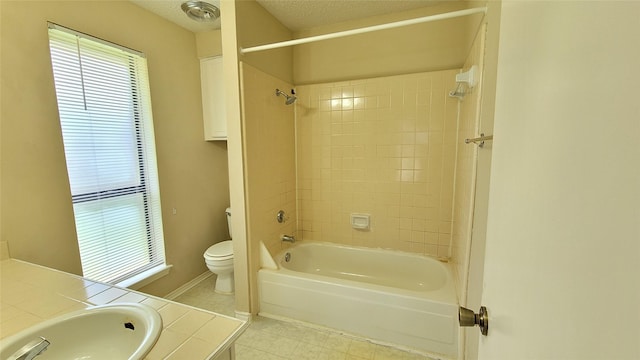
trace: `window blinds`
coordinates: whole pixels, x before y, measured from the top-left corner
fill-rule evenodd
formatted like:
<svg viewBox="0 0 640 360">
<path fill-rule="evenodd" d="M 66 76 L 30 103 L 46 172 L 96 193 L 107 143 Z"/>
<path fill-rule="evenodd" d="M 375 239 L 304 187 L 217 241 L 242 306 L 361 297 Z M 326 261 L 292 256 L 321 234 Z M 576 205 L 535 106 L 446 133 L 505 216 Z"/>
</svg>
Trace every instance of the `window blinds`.
<svg viewBox="0 0 640 360">
<path fill-rule="evenodd" d="M 62 132 L 84 277 L 110 283 L 117 283 L 154 267 L 165 264 L 164 247 L 154 137 L 146 59 L 137 52 L 49 23 L 50 49 Z"/>
</svg>

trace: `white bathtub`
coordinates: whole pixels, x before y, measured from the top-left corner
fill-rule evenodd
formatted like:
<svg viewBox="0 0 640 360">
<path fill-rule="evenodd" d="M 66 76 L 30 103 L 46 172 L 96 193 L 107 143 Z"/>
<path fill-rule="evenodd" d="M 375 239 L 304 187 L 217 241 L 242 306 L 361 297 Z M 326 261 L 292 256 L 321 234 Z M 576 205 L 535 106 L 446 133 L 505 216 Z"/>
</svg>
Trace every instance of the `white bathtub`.
<svg viewBox="0 0 640 360">
<path fill-rule="evenodd" d="M 258 274 L 260 306 L 260 314 L 264 316 L 285 317 L 324 326 L 369 338 L 375 341 L 394 344 L 452 358 L 456 357 L 458 345 L 458 307 L 452 275 L 448 265 L 431 258 L 402 252 L 344 246 L 328 243 L 304 242 L 297 245 L 277 255 L 275 259 L 278 269 L 261 269 Z"/>
</svg>

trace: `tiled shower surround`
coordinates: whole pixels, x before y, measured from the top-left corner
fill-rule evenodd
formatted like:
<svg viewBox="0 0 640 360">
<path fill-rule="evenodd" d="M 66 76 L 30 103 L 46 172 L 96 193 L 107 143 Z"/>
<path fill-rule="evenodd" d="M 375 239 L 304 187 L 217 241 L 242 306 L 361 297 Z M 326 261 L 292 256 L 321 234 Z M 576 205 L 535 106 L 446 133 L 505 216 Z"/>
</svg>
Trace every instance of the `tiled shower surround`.
<svg viewBox="0 0 640 360">
<path fill-rule="evenodd" d="M 458 100 L 447 95 L 455 86 L 455 75 L 458 69 L 342 82 L 297 86 L 296 123 L 297 161 L 298 232 L 304 240 L 327 241 L 350 245 L 387 248 L 437 256 L 449 256 L 456 149 Z M 350 213 L 370 213 L 371 225 L 368 231 L 351 229 Z"/>
</svg>

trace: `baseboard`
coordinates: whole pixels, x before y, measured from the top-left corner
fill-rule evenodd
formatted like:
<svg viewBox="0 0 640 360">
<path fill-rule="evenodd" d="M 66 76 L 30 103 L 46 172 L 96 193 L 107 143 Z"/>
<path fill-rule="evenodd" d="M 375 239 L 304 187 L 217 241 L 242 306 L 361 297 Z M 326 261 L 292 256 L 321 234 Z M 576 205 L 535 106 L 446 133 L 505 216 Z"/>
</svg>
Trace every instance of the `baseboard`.
<svg viewBox="0 0 640 360">
<path fill-rule="evenodd" d="M 236 318 L 247 322 L 251 322 L 253 317 L 252 313 L 239 311 L 236 310 L 235 312 L 235 316 Z"/>
<path fill-rule="evenodd" d="M 201 282 L 213 275 L 213 272 L 207 271 L 200 275 L 181 286 L 163 297 L 169 300 L 173 300 L 179 296 L 186 292 Z"/>
</svg>

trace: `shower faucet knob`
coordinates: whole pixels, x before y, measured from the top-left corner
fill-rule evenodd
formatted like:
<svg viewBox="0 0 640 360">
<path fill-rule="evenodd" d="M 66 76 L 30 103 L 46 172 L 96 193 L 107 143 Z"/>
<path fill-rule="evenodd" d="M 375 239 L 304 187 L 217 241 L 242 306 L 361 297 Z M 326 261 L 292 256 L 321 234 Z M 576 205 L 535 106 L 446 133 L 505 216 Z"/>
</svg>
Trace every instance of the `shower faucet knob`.
<svg viewBox="0 0 640 360">
<path fill-rule="evenodd" d="M 279 210 L 276 216 L 277 222 L 279 223 L 283 223 L 285 222 L 289 219 L 286 215 L 285 217 L 285 213 L 283 210 Z"/>
</svg>

